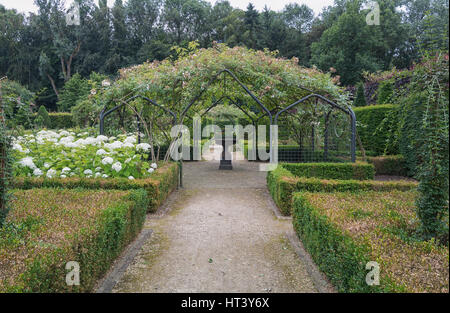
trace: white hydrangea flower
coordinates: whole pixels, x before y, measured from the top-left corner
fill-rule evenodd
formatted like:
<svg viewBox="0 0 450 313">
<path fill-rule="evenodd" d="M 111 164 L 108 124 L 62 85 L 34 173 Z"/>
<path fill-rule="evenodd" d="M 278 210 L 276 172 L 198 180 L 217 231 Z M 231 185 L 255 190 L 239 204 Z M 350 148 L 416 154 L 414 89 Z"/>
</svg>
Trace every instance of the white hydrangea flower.
<svg viewBox="0 0 450 313">
<path fill-rule="evenodd" d="M 140 143 L 142 144 L 138 144 L 136 147 L 137 150 L 142 150 L 146 152 L 147 150 L 148 152 L 151 146 L 149 145 L 151 144 L 145 143 Z"/>
<path fill-rule="evenodd" d="M 28 167 L 33 170 L 37 168 L 33 161 L 33 158 L 31 157 L 26 157 L 22 159 L 21 159 L 20 163 L 22 167 Z"/>
<path fill-rule="evenodd" d="M 110 177 L 106 174 L 103 174 L 102 176 L 103 178 L 107 178 Z"/>
<path fill-rule="evenodd" d="M 129 180 L 133 180 L 136 179 L 132 176 L 129 176 L 128 178 Z"/>
<path fill-rule="evenodd" d="M 96 137 L 97 141 L 99 142 L 103 142 L 108 141 L 108 137 L 103 135 L 100 135 Z"/>
<path fill-rule="evenodd" d="M 65 167 L 62 169 L 62 173 L 65 174 L 69 173 L 71 170 L 69 167 Z"/>
<path fill-rule="evenodd" d="M 148 173 L 150 173 L 150 174 L 154 172 L 154 169 L 153 168 L 149 168 Z"/>
<path fill-rule="evenodd" d="M 113 150 L 121 148 L 123 146 L 122 142 L 118 141 L 114 141 L 113 143 L 108 143 L 104 145 L 104 147 L 110 150 Z"/>
<path fill-rule="evenodd" d="M 102 164 L 107 165 L 107 164 L 111 164 L 113 163 L 113 159 L 111 157 L 107 157 L 102 160 Z"/>
<path fill-rule="evenodd" d="M 101 176 L 102 174 L 98 172 L 95 173 L 95 178 L 97 178 Z"/>
<path fill-rule="evenodd" d="M 49 171 L 48 169 L 46 176 L 49 178 L 53 178 L 56 174 L 57 173 L 56 170 L 52 169 L 50 169 Z"/>
<path fill-rule="evenodd" d="M 103 80 L 102 82 L 102 86 L 104 87 L 108 87 L 112 84 L 107 80 Z"/>
<path fill-rule="evenodd" d="M 88 169 L 86 169 L 83 173 L 86 175 L 92 175 L 93 174 L 92 170 Z"/>
<path fill-rule="evenodd" d="M 156 163 L 152 163 L 151 166 L 153 169 L 157 169 L 157 164 Z"/>
<path fill-rule="evenodd" d="M 126 143 L 131 143 L 133 144 L 137 142 L 137 140 L 134 136 L 130 136 L 128 137 L 123 141 Z"/>
<path fill-rule="evenodd" d="M 112 167 L 116 172 L 119 172 L 122 168 L 122 166 L 120 162 L 117 162 L 113 164 Z"/>
<path fill-rule="evenodd" d="M 99 149 L 98 151 L 97 149 L 96 155 L 103 155 L 108 153 L 103 149 Z"/>
<path fill-rule="evenodd" d="M 124 148 L 134 148 L 134 144 L 129 142 L 125 142 L 123 145 Z"/>
<path fill-rule="evenodd" d="M 14 145 L 13 143 L 12 149 L 20 152 L 23 152 L 23 149 L 21 145 L 16 143 Z"/>
<path fill-rule="evenodd" d="M 61 174 L 60 177 L 63 178 L 67 178 L 67 176 L 63 174 Z"/>
<path fill-rule="evenodd" d="M 33 175 L 38 176 L 38 177 L 42 175 L 43 175 L 43 173 L 39 168 L 35 168 L 33 172 Z"/>
<path fill-rule="evenodd" d="M 50 168 L 50 164 L 48 163 L 44 163 L 44 166 L 46 169 Z"/>
</svg>

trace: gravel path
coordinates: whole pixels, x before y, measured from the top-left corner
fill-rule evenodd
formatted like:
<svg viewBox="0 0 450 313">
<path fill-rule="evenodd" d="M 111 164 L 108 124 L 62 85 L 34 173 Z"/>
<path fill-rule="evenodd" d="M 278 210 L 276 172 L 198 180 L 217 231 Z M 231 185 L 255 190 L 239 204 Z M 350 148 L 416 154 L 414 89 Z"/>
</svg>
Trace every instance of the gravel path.
<svg viewBox="0 0 450 313">
<path fill-rule="evenodd" d="M 293 249 L 286 235 L 293 233 L 291 220 L 278 220 L 274 214 L 266 187 L 266 173 L 257 171 L 258 164 L 242 161 L 234 161 L 234 171 L 218 171 L 218 161 L 184 163 L 184 187 L 173 193 L 166 204 L 167 213 L 161 216 L 151 216 L 146 220 L 145 228 L 154 230 L 152 236 L 144 245 L 121 279 L 116 285 L 112 292 L 303 292 L 318 292 L 306 266 Z"/>
</svg>

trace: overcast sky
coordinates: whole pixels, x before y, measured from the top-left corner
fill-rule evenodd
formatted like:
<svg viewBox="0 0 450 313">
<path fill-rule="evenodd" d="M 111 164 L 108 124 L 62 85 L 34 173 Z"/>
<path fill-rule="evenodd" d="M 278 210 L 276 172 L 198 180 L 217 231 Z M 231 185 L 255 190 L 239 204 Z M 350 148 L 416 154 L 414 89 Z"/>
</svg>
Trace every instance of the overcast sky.
<svg viewBox="0 0 450 313">
<path fill-rule="evenodd" d="M 264 7 L 266 5 L 273 10 L 278 11 L 283 9 L 286 4 L 295 2 L 308 5 L 309 7 L 313 9 L 316 15 L 320 12 L 322 8 L 333 4 L 334 0 L 250 0 L 228 0 L 233 7 L 237 7 L 245 10 L 249 2 L 251 1 L 260 12 Z M 14 8 L 21 12 L 37 12 L 37 8 L 34 4 L 34 0 L 0 0 L 0 3 L 7 8 Z M 111 6 L 114 2 L 114 0 L 108 0 L 108 4 Z M 212 3 L 216 3 L 216 0 L 206 0 Z M 73 0 L 66 0 L 67 3 L 71 3 Z"/>
</svg>

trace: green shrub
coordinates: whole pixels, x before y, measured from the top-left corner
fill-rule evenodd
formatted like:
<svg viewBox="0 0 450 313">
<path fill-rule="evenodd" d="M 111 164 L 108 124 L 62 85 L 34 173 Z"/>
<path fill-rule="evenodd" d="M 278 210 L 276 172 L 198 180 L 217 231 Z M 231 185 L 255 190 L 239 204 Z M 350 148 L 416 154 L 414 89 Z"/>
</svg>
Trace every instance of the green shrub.
<svg viewBox="0 0 450 313">
<path fill-rule="evenodd" d="M 388 175 L 407 176 L 407 172 L 406 163 L 404 157 L 400 155 L 393 156 L 388 156 L 368 157 L 367 162 L 374 165 L 375 169 L 375 173 L 378 175 Z"/>
<path fill-rule="evenodd" d="M 357 87 L 357 89 L 353 105 L 356 107 L 362 107 L 367 105 L 366 99 L 365 96 L 365 90 L 364 85 L 363 83 L 359 83 Z"/>
<path fill-rule="evenodd" d="M 386 191 L 397 190 L 406 191 L 416 189 L 418 184 L 414 182 L 403 181 L 391 182 L 367 180 L 363 181 L 359 180 L 330 180 L 315 178 L 297 177 L 283 166 L 278 166 L 275 170 L 268 173 L 267 178 L 267 185 L 273 199 L 283 215 L 290 215 L 292 208 L 292 196 L 294 192 L 302 191 L 319 192 L 339 192 L 350 191 L 354 192 L 365 191 Z"/>
<path fill-rule="evenodd" d="M 0 85 L 2 97 L 3 113 L 6 120 L 7 127 L 11 129 L 18 127 L 31 128 L 33 125 L 31 105 L 35 99 L 35 94 L 17 82 L 3 79 Z"/>
<path fill-rule="evenodd" d="M 0 277 L 0 291 L 13 292 L 91 292 L 98 279 L 105 274 L 114 260 L 128 243 L 132 241 L 140 231 L 145 220 L 148 199 L 146 191 L 142 189 L 127 191 L 100 191 L 35 189 L 24 191 L 17 191 L 17 204 L 11 212 L 8 229 L 2 230 L 7 236 L 0 238 L 0 247 L 13 253 L 6 253 L 7 257 L 0 260 L 0 266 L 4 272 Z M 70 261 L 78 262 L 80 267 L 80 286 L 67 286 L 66 281 L 67 271 L 64 266 Z M 26 257 L 17 260 L 16 253 Z M 30 199 L 34 199 L 38 203 L 30 205 Z M 44 209 L 51 206 L 51 210 Z M 35 243 L 37 237 L 40 241 Z"/>
<path fill-rule="evenodd" d="M 357 121 L 357 132 L 365 149 L 376 152 L 378 156 L 385 152 L 388 139 L 388 133 L 377 131 L 378 128 L 390 113 L 395 110 L 395 106 L 390 104 L 379 105 L 362 107 L 354 108 Z"/>
<path fill-rule="evenodd" d="M 35 119 L 35 124 L 40 127 L 44 127 L 49 128 L 51 127 L 51 121 L 49 115 L 49 114 L 46 109 L 45 106 L 41 105 L 38 110 L 37 115 Z"/>
<path fill-rule="evenodd" d="M 350 179 L 365 180 L 374 178 L 374 166 L 370 164 L 360 162 L 362 163 L 281 163 L 282 166 L 296 176 L 301 177 L 313 177 L 327 179 Z"/>
<path fill-rule="evenodd" d="M 393 81 L 389 80 L 385 80 L 380 83 L 377 93 L 378 93 L 377 104 L 386 104 L 391 103 L 392 98 L 393 94 L 393 88 L 394 86 Z"/>
<path fill-rule="evenodd" d="M 179 172 L 177 163 L 170 163 L 158 169 L 151 178 L 143 179 L 130 180 L 126 178 L 110 178 L 106 179 L 82 178 L 55 178 L 51 179 L 43 178 L 15 177 L 13 184 L 14 188 L 19 189 L 48 188 L 53 188 L 74 189 L 79 188 L 92 189 L 121 190 L 126 190 L 143 189 L 147 191 L 149 198 L 148 212 L 154 212 L 173 190 L 178 187 Z"/>
</svg>

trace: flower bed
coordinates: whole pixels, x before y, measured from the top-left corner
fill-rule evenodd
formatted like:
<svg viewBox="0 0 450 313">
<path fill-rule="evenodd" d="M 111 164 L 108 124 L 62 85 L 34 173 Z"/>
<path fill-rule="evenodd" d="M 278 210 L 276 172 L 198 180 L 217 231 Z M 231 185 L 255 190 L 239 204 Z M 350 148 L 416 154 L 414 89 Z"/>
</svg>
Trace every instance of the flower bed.
<svg viewBox="0 0 450 313">
<path fill-rule="evenodd" d="M 386 192 L 369 191 L 357 193 L 348 192 L 338 193 L 317 193 L 303 192 L 294 194 L 293 224 L 299 237 L 318 266 L 341 292 L 449 292 L 449 252 L 448 247 L 438 245 L 433 241 L 423 241 L 415 236 L 418 225 L 418 221 L 415 211 L 415 199 L 417 195 L 415 191 L 403 191 L 393 190 Z M 370 286 L 365 282 L 368 271 L 365 267 L 368 261 L 376 261 L 380 267 L 380 286 Z"/>
<path fill-rule="evenodd" d="M 157 168 L 157 164 L 147 162 L 150 145 L 146 143 L 137 144 L 137 136 L 129 135 L 121 135 L 117 137 L 95 136 L 93 131 L 78 132 L 65 130 L 51 131 L 42 130 L 35 134 L 28 132 L 13 139 L 13 148 L 16 161 L 13 166 L 15 176 L 40 177 L 55 178 L 78 177 L 95 178 L 122 177 L 130 179 L 145 178 L 150 177 Z"/>
<path fill-rule="evenodd" d="M 148 199 L 147 193 L 143 189 L 129 191 L 105 190 L 92 190 L 34 189 L 32 190 L 14 190 L 14 198 L 11 202 L 12 208 L 8 216 L 6 225 L 0 229 L 0 292 L 82 292 L 91 291 L 98 279 L 109 269 L 110 265 L 128 243 L 138 234 L 144 222 Z M 66 262 L 77 261 L 80 267 L 80 286 L 70 286 L 66 285 Z"/>
<path fill-rule="evenodd" d="M 52 188 L 75 189 L 79 188 L 90 189 L 121 190 L 125 190 L 146 189 L 149 199 L 147 211 L 152 212 L 156 211 L 157 209 L 173 190 L 177 188 L 178 184 L 179 169 L 177 163 L 170 162 L 161 165 L 156 172 L 154 172 L 150 178 L 130 180 L 126 178 L 90 178 L 82 177 L 54 178 L 50 179 L 46 177 L 16 177 L 13 182 L 13 187 L 19 189 L 48 188 Z"/>
</svg>

